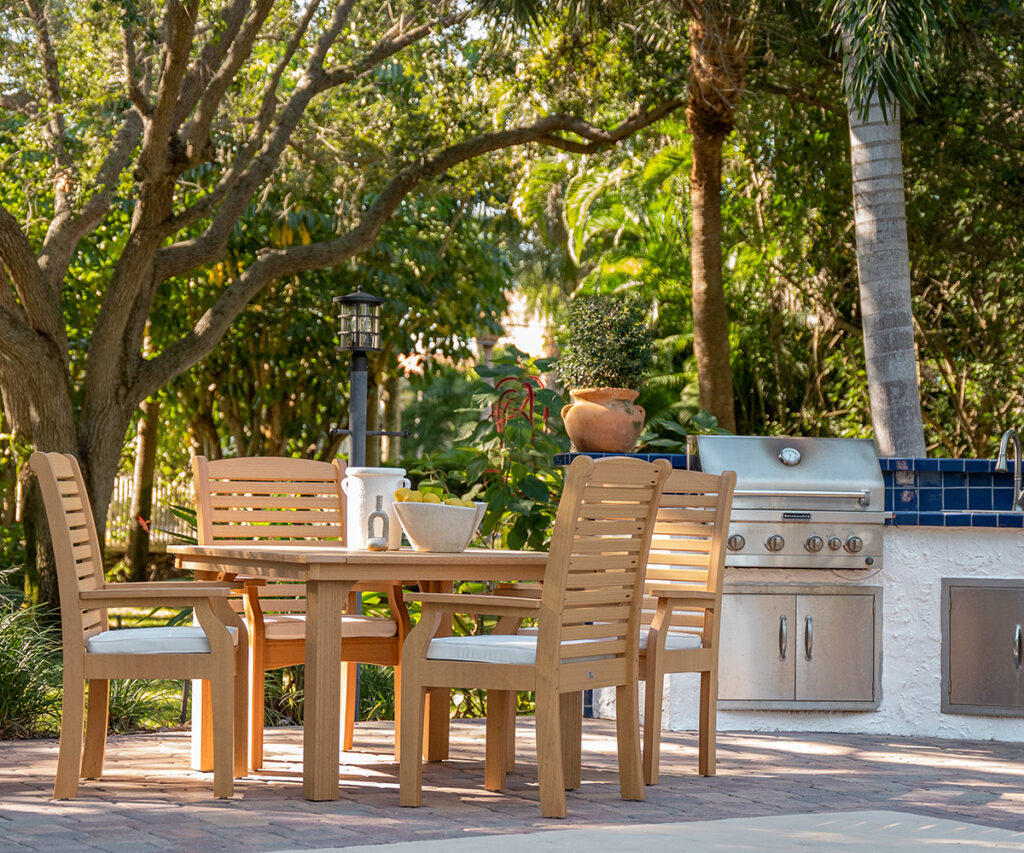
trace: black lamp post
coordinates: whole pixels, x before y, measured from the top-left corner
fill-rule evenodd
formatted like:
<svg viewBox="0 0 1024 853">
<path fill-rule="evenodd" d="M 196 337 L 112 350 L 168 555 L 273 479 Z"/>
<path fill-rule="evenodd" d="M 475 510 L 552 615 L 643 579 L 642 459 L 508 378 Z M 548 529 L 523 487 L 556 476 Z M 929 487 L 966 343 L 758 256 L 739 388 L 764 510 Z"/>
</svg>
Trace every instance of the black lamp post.
<svg viewBox="0 0 1024 853">
<path fill-rule="evenodd" d="M 385 299 L 363 292 L 359 287 L 356 292 L 334 297 L 333 302 L 339 304 L 339 351 L 351 352 L 349 429 L 331 429 L 331 435 L 350 435 L 351 447 L 348 462 L 350 466 L 366 466 L 366 435 L 387 435 L 408 436 L 406 432 L 373 431 L 367 432 L 367 404 L 368 370 L 367 352 L 381 352 L 381 309 Z"/>
</svg>

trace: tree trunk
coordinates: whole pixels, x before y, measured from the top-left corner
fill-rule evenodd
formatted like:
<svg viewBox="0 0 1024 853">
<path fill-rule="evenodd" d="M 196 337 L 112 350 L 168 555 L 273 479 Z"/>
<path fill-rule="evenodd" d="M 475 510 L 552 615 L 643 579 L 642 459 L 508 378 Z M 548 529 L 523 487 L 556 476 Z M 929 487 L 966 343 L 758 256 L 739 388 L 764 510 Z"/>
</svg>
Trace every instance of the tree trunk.
<svg viewBox="0 0 1024 853">
<path fill-rule="evenodd" d="M 136 438 L 136 453 L 130 521 L 130 528 L 126 559 L 130 572 L 130 581 L 146 581 L 150 537 L 149 526 L 152 522 L 153 489 L 160 404 L 157 400 L 150 398 L 142 403 Z"/>
<path fill-rule="evenodd" d="M 692 307 L 694 328 L 694 352 L 697 364 L 700 406 L 717 418 L 719 426 L 732 432 L 736 429 L 735 406 L 730 359 L 729 326 L 722 275 L 721 218 L 721 153 L 724 137 L 706 137 L 698 132 L 693 133 L 693 165 L 691 177 L 691 228 Z"/>
<path fill-rule="evenodd" d="M 914 339 L 909 259 L 898 106 L 894 106 L 887 122 L 876 99 L 871 105 L 867 117 L 862 119 L 854 106 L 849 107 L 852 181 L 857 259 L 869 399 L 877 449 L 881 456 L 921 457 L 926 455 L 917 372 L 917 358 Z"/>
<path fill-rule="evenodd" d="M 692 300 L 695 358 L 697 363 L 700 406 L 716 417 L 720 426 L 732 432 L 736 429 L 735 404 L 730 359 L 729 326 L 722 275 L 722 232 L 721 197 L 722 146 L 734 127 L 734 116 L 745 85 L 746 53 L 749 47 L 738 5 L 710 0 L 695 0 L 682 3 L 691 16 L 689 25 L 690 61 L 686 115 L 693 142 L 693 161 L 690 181 Z"/>
<path fill-rule="evenodd" d="M 388 376 L 384 384 L 384 430 L 395 432 L 401 431 L 402 413 L 400 402 L 401 376 L 397 372 Z M 386 449 L 385 459 L 388 465 L 396 466 L 400 463 L 401 449 L 401 438 L 397 436 L 388 436 L 383 439 Z"/>
</svg>

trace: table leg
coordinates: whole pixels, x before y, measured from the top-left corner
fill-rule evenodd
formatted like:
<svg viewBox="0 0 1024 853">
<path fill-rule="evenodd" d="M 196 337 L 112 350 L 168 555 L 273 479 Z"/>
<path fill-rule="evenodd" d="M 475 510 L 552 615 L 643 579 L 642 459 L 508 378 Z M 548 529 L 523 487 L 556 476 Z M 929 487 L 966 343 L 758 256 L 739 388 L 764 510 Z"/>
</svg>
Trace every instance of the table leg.
<svg viewBox="0 0 1024 853">
<path fill-rule="evenodd" d="M 340 616 L 352 582 L 310 581 L 306 584 L 307 622 L 305 653 L 305 688 L 303 754 L 303 797 L 314 802 L 338 799 L 341 690 L 341 655 L 342 633 Z"/>
<path fill-rule="evenodd" d="M 424 740 L 424 759 L 428 761 L 445 761 L 449 756 L 450 692 L 449 688 L 435 688 L 426 692 Z M 444 593 L 453 591 L 453 583 L 445 581 L 420 582 L 421 591 Z M 451 623 L 442 621 L 435 636 L 451 636 Z"/>
</svg>

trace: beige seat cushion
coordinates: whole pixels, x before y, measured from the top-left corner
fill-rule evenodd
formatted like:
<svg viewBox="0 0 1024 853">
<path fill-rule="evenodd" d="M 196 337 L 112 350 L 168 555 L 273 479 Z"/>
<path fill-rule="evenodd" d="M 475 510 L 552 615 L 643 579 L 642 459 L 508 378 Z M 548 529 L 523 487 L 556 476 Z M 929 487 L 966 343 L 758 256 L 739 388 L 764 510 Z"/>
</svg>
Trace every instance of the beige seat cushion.
<svg viewBox="0 0 1024 853">
<path fill-rule="evenodd" d="M 177 626 L 123 629 L 104 631 L 89 638 L 86 643 L 86 652 L 90 654 L 210 654 L 209 642 L 202 628 L 197 626 Z M 237 628 L 227 627 L 234 641 L 237 642 Z"/>
<path fill-rule="evenodd" d="M 387 618 L 345 614 L 341 617 L 343 638 L 370 637 L 387 638 L 397 635 L 397 624 L 392 620 Z M 306 621 L 305 614 L 268 614 L 264 615 L 265 634 L 268 639 L 300 639 L 305 637 L 306 629 Z"/>
</svg>

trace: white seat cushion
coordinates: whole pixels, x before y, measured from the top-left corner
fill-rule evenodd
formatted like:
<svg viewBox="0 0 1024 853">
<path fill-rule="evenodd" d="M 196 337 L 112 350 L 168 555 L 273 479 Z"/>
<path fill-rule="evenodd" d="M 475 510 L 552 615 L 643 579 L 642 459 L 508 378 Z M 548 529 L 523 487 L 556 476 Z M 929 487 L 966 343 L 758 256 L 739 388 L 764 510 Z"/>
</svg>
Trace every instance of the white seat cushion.
<svg viewBox="0 0 1024 853">
<path fill-rule="evenodd" d="M 701 647 L 701 641 L 699 636 L 695 634 L 676 632 L 670 632 L 666 639 L 666 650 L 680 650 Z M 649 626 L 643 626 L 641 629 L 639 649 L 643 650 L 647 649 Z M 519 628 L 518 636 L 536 636 L 538 628 L 531 626 Z"/>
<path fill-rule="evenodd" d="M 490 663 L 531 665 L 535 663 L 537 639 L 536 635 L 491 635 L 448 637 L 434 638 L 427 649 L 427 658 L 433 660 L 444 660 L 467 661 Z"/>
<path fill-rule="evenodd" d="M 341 617 L 343 638 L 368 637 L 388 638 L 397 635 L 397 625 L 393 620 L 385 618 L 346 614 Z M 306 621 L 305 614 L 297 613 L 295 614 L 268 614 L 264 616 L 265 635 L 269 639 L 303 639 L 306 633 Z"/>
<path fill-rule="evenodd" d="M 158 627 L 110 630 L 102 632 L 89 638 L 86 643 L 86 652 L 92 654 L 210 654 L 209 643 L 203 629 L 197 626 L 181 626 L 179 627 Z M 233 638 L 237 643 L 237 628 L 227 627 Z"/>
<path fill-rule="evenodd" d="M 669 631 L 666 638 L 665 650 L 677 650 L 701 648 L 701 639 L 699 635 L 673 631 Z M 646 650 L 648 642 L 649 626 L 643 626 L 640 635 L 640 650 Z"/>
<path fill-rule="evenodd" d="M 436 660 L 450 660 L 505 664 L 533 665 L 536 660 L 537 634 L 492 635 L 433 638 L 427 652 L 427 659 Z M 592 657 L 583 657 L 573 658 L 573 662 L 591 661 L 608 659 L 610 655 L 597 655 Z M 562 645 L 578 645 L 596 642 L 592 640 L 571 640 Z"/>
</svg>

